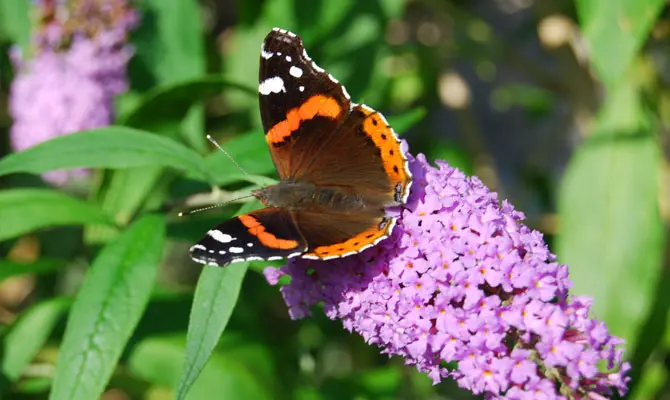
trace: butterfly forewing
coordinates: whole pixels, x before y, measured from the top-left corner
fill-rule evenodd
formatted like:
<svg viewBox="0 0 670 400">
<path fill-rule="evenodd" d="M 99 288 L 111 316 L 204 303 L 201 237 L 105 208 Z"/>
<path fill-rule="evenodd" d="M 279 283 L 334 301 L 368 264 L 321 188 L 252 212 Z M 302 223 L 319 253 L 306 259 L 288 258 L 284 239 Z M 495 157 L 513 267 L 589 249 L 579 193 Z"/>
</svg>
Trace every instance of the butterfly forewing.
<svg viewBox="0 0 670 400">
<path fill-rule="evenodd" d="M 281 178 L 296 178 L 301 167 L 309 163 L 320 149 L 327 145 L 328 138 L 334 136 L 349 114 L 351 103 L 346 90 L 328 73 L 316 65 L 306 53 L 302 41 L 297 35 L 284 30 L 274 29 L 266 36 L 261 49 L 259 76 L 259 105 L 267 142 L 274 162 Z"/>
</svg>

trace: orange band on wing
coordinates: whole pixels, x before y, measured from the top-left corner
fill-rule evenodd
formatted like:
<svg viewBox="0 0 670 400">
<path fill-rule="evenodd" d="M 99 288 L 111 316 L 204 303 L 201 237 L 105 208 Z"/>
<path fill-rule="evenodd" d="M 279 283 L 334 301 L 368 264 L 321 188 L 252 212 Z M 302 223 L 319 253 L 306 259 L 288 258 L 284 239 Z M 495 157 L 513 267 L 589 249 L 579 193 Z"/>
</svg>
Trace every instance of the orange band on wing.
<svg viewBox="0 0 670 400">
<path fill-rule="evenodd" d="M 391 229 L 394 224 L 393 220 L 389 219 L 383 227 L 379 228 L 373 228 L 360 233 L 348 240 L 342 243 L 316 247 L 304 255 L 308 257 L 329 258 L 334 258 L 353 253 L 357 253 L 377 243 L 382 239 L 388 237 Z"/>
<path fill-rule="evenodd" d="M 241 215 L 237 217 L 243 225 L 248 229 L 249 233 L 258 238 L 259 241 L 265 246 L 276 249 L 289 249 L 296 248 L 299 244 L 296 240 L 280 239 L 271 233 L 267 232 L 265 227 L 255 218 L 249 215 Z"/>
<path fill-rule="evenodd" d="M 311 97 L 299 107 L 290 110 L 286 115 L 286 119 L 274 125 L 266 134 L 266 140 L 269 144 L 282 142 L 301 126 L 299 125 L 304 121 L 312 119 L 317 116 L 322 116 L 337 119 L 342 112 L 342 108 L 334 98 L 322 95 L 316 95 Z"/>
</svg>

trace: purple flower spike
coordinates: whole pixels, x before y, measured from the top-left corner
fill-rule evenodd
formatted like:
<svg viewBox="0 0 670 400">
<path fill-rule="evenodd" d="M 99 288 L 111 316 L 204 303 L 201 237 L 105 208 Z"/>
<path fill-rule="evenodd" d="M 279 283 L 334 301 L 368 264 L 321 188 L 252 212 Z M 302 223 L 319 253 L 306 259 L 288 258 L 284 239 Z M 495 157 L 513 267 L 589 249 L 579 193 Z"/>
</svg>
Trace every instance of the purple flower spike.
<svg viewBox="0 0 670 400">
<path fill-rule="evenodd" d="M 10 133 L 13 148 L 19 151 L 64 134 L 103 127 L 112 123 L 114 116 L 113 102 L 115 96 L 127 90 L 126 66 L 133 52 L 132 48 L 125 43 L 128 30 L 136 25 L 137 14 L 127 6 L 126 0 L 103 1 L 81 0 L 69 2 L 43 0 L 36 3 L 37 10 L 41 17 L 41 24 L 33 38 L 35 57 L 25 61 L 17 48 L 12 49 L 12 60 L 17 73 L 11 87 L 10 98 L 10 114 L 14 121 Z M 68 171 L 52 171 L 43 175 L 44 179 L 56 185 L 63 185 L 72 178 L 82 177 L 87 173 L 82 170 Z"/>
<path fill-rule="evenodd" d="M 280 289 L 293 319 L 310 315 L 309 307 L 322 302 L 327 317 L 341 320 L 346 330 L 358 332 L 369 344 L 376 344 L 389 356 L 398 355 L 437 382 L 451 376 L 461 387 L 490 398 L 526 399 L 535 398 L 596 398 L 617 392 L 623 396 L 627 389 L 629 364 L 622 361 L 621 340 L 609 334 L 604 323 L 589 318 L 590 298 L 568 296 L 569 283 L 567 266 L 556 263 L 539 233 L 521 224 L 524 216 L 505 201 L 500 204 L 495 193 L 488 190 L 478 178 L 467 176 L 439 160 L 436 168 L 428 164 L 423 155 L 410 159 L 414 182 L 409 202 L 399 210 L 401 216 L 391 237 L 358 255 L 327 261 L 317 261 L 294 258 L 279 270 L 269 267 L 264 271 L 269 283 L 276 285 L 281 275 L 289 275 L 292 281 Z"/>
</svg>

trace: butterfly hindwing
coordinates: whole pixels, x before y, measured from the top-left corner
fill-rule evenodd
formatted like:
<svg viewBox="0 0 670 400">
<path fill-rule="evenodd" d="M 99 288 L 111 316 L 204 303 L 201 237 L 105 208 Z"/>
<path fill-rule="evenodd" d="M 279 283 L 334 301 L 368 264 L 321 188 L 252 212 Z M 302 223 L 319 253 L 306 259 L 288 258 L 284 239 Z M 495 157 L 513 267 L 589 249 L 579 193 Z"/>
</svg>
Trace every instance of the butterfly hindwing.
<svg viewBox="0 0 670 400">
<path fill-rule="evenodd" d="M 211 265 L 222 266 L 236 262 L 258 260 L 269 260 L 287 258 L 302 254 L 306 249 L 306 245 L 295 225 L 289 211 L 281 208 L 268 207 L 250 213 L 237 216 L 220 224 L 208 232 L 196 245 L 192 246 L 190 250 L 192 258 L 199 263 Z"/>
<path fill-rule="evenodd" d="M 299 228 L 307 241 L 309 249 L 302 257 L 316 259 L 328 259 L 342 257 L 357 253 L 376 244 L 389 235 L 395 223 L 395 219 L 386 217 L 382 209 L 353 214 L 323 210 L 313 211 L 296 211 L 295 216 Z"/>
</svg>

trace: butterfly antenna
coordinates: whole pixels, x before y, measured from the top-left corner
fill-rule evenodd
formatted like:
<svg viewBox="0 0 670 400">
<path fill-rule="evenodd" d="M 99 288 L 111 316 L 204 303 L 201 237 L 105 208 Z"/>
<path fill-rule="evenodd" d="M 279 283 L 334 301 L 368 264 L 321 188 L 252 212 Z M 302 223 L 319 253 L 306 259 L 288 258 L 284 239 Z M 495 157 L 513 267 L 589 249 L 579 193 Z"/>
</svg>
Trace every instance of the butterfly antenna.
<svg viewBox="0 0 670 400">
<path fill-rule="evenodd" d="M 245 198 L 254 197 L 253 195 L 247 195 L 233 199 L 208 206 L 195 209 L 181 212 L 178 213 L 178 216 L 181 217 L 194 214 L 200 212 L 210 210 L 216 208 L 218 208 Z"/>
<path fill-rule="evenodd" d="M 251 177 L 236 161 L 227 151 L 223 149 L 221 145 L 210 135 L 208 134 L 206 137 L 208 141 L 209 141 L 218 149 L 227 156 L 232 163 L 247 177 L 251 179 Z"/>
</svg>

